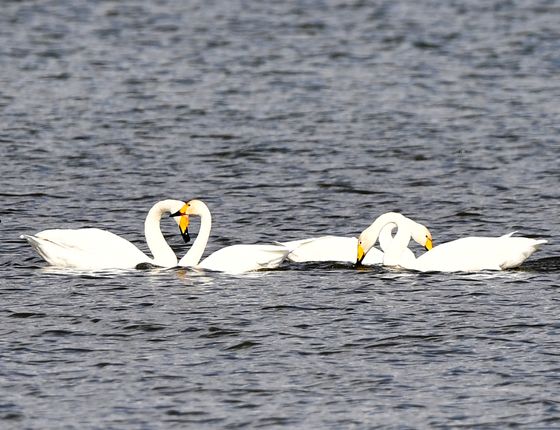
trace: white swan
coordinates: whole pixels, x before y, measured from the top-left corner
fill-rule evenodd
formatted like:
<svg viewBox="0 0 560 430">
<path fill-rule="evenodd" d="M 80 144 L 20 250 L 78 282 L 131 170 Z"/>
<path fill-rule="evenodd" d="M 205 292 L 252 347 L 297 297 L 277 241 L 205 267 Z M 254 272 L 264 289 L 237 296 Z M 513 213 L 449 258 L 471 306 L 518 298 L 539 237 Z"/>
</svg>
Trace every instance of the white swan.
<svg viewBox="0 0 560 430">
<path fill-rule="evenodd" d="M 211 214 L 206 204 L 199 200 L 189 200 L 175 213 L 171 214 L 176 220 L 184 237 L 188 235 L 189 215 L 199 215 L 201 219 L 200 229 L 196 239 L 191 248 L 179 262 L 179 266 L 224 272 L 235 274 L 262 269 L 277 268 L 290 252 L 290 248 L 280 245 L 234 245 L 223 248 L 215 252 L 200 262 L 209 238 L 211 227 Z"/>
<path fill-rule="evenodd" d="M 391 248 L 385 251 L 383 265 L 398 266 L 408 269 L 420 271 L 436 271 L 447 272 L 493 270 L 502 270 L 519 266 L 543 244 L 548 241 L 519 237 L 512 237 L 513 233 L 498 237 L 467 237 L 448 242 L 437 246 L 417 258 L 412 257 L 404 251 L 408 245 L 407 226 L 395 213 L 381 215 L 373 224 L 360 235 L 358 247 L 358 261 L 374 245 L 381 230 L 386 223 L 392 222 L 397 224 L 398 230 Z"/>
<path fill-rule="evenodd" d="M 294 250 L 288 254 L 288 260 L 296 262 L 329 261 L 356 263 L 356 251 L 358 244 L 358 239 L 351 237 L 327 236 L 305 239 L 281 243 Z M 393 241 L 392 230 L 398 226 L 394 223 L 388 223 L 381 230 L 379 236 L 379 240 L 382 251 L 372 247 L 367 253 L 361 261 L 361 265 L 375 265 L 383 263 L 384 250 L 390 248 Z M 426 227 L 406 217 L 402 216 L 402 220 L 408 227 L 409 234 L 418 243 L 423 246 L 431 248 L 431 236 Z M 409 253 L 414 258 L 412 251 L 407 248 L 404 252 Z"/>
<path fill-rule="evenodd" d="M 166 213 L 174 213 L 185 204 L 181 201 L 168 199 L 156 203 L 149 211 L 145 221 L 145 235 L 148 246 L 154 258 L 150 258 L 130 242 L 108 231 L 95 228 L 71 229 L 59 229 L 45 230 L 33 235 L 21 235 L 20 238 L 26 239 L 39 255 L 51 265 L 55 266 L 91 270 L 116 269 L 129 269 L 134 268 L 140 263 L 148 263 L 165 267 L 173 267 L 177 265 L 177 257 L 164 238 L 159 225 L 161 217 Z"/>
<path fill-rule="evenodd" d="M 301 263 L 304 262 L 325 262 L 327 261 L 345 263 L 356 263 L 356 248 L 358 244 L 358 239 L 354 237 L 330 236 L 322 236 L 279 243 L 294 250 L 289 253 L 287 259 L 293 262 Z M 371 248 L 361 264 L 367 265 L 382 264 L 383 252 L 375 248 Z"/>
</svg>

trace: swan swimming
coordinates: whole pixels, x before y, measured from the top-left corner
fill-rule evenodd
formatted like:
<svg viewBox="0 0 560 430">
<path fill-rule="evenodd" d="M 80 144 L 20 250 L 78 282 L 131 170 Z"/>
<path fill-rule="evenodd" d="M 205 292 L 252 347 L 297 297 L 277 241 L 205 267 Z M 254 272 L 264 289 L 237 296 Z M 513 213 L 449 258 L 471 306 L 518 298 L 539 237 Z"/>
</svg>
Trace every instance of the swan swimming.
<svg viewBox="0 0 560 430">
<path fill-rule="evenodd" d="M 54 266 L 90 270 L 119 269 L 132 269 L 141 263 L 148 263 L 164 267 L 173 267 L 177 265 L 177 257 L 166 241 L 160 229 L 160 220 L 165 213 L 174 213 L 184 205 L 183 201 L 167 199 L 156 203 L 148 212 L 145 222 L 145 239 L 154 258 L 149 257 L 133 244 L 127 240 L 108 231 L 96 228 L 44 230 L 34 235 L 23 235 L 19 237 L 26 240 L 46 262 Z"/>
<path fill-rule="evenodd" d="M 356 263 L 356 251 L 358 244 L 358 239 L 353 237 L 327 236 L 312 238 L 280 243 L 293 249 L 288 255 L 289 260 L 295 262 L 306 262 L 329 261 Z M 390 248 L 393 241 L 392 230 L 398 226 L 394 223 L 388 223 L 380 230 L 379 239 L 381 250 L 372 247 L 367 253 L 361 262 L 362 265 L 375 265 L 383 263 L 384 250 Z M 406 217 L 402 216 L 403 222 L 407 224 L 408 230 L 413 240 L 427 249 L 431 249 L 432 243 L 431 235 L 426 227 Z M 409 252 L 413 258 L 414 256 L 413 252 L 407 248 L 404 252 Z"/>
<path fill-rule="evenodd" d="M 399 216 L 401 214 L 389 213 L 381 216 L 360 235 L 357 251 L 357 263 L 361 262 L 368 251 L 375 243 L 381 230 L 386 224 L 391 222 L 397 224 L 398 230 L 390 249 L 386 250 L 384 255 L 383 264 L 389 266 L 397 266 L 407 269 L 425 272 L 429 271 L 452 272 L 462 271 L 501 270 L 518 267 L 543 244 L 548 241 L 519 237 L 512 237 L 514 233 L 507 234 L 499 237 L 466 237 L 438 245 L 417 258 L 412 257 L 404 251 L 408 247 L 407 226 Z"/>
<path fill-rule="evenodd" d="M 175 217 L 184 238 L 188 238 L 189 216 L 193 215 L 201 217 L 200 229 L 196 239 L 187 254 L 179 261 L 178 266 L 224 272 L 235 274 L 263 269 L 270 269 L 278 267 L 292 249 L 282 245 L 272 245 L 244 244 L 228 246 L 213 253 L 200 262 L 209 238 L 211 227 L 211 214 L 206 204 L 199 200 L 192 200 L 183 203 L 181 208 L 170 216 Z"/>
</svg>

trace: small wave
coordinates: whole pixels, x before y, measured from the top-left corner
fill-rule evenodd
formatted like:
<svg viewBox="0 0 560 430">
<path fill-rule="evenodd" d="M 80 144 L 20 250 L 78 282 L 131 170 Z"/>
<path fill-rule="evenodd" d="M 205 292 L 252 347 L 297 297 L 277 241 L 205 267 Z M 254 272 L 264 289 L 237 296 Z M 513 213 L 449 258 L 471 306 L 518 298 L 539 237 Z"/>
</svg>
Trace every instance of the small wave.
<svg viewBox="0 0 560 430">
<path fill-rule="evenodd" d="M 554 256 L 552 257 L 547 257 L 533 260 L 529 260 L 525 262 L 519 267 L 513 270 L 532 272 L 556 272 L 560 271 L 560 256 Z"/>
</svg>

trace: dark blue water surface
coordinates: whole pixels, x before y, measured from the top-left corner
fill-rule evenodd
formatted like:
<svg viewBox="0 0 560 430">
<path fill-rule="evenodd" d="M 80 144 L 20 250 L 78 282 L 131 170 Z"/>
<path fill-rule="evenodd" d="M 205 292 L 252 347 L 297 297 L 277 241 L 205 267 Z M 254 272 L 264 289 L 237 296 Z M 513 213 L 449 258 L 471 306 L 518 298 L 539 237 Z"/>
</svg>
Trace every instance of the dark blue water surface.
<svg viewBox="0 0 560 430">
<path fill-rule="evenodd" d="M 3 2 L 0 17 L 0 238 L 0 427 L 8 429 L 331 428 L 559 428 L 560 424 L 560 5 L 554 1 L 253 1 L 28 0 Z M 476 274 L 421 274 L 377 268 L 362 270 L 335 264 L 286 264 L 279 270 L 241 276 L 175 270 L 81 273 L 50 269 L 18 235 L 50 228 L 96 226 L 119 234 L 146 250 L 142 223 L 150 205 L 163 198 L 189 199 L 202 198 L 211 208 L 214 223 L 207 253 L 233 243 L 259 243 L 325 234 L 356 235 L 381 213 L 395 209 L 430 227 L 436 244 L 467 235 L 501 235 L 517 229 L 522 235 L 550 240 L 521 270 Z M 163 229 L 179 255 L 187 251 L 172 220 L 164 220 Z"/>
</svg>

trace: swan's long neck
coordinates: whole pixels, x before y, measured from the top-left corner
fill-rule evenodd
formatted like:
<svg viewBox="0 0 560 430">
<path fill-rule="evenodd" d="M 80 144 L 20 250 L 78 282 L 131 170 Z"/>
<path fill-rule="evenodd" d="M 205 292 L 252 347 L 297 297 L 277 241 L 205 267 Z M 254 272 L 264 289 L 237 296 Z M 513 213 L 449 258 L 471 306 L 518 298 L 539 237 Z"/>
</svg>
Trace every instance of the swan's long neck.
<svg viewBox="0 0 560 430">
<path fill-rule="evenodd" d="M 172 267 L 177 265 L 177 257 L 165 239 L 160 228 L 160 221 L 163 215 L 163 214 L 171 212 L 172 208 L 177 207 L 177 201 L 169 200 L 165 200 L 157 203 L 150 209 L 145 221 L 145 235 L 148 246 L 153 256 L 153 261 L 155 265 L 166 267 Z"/>
<path fill-rule="evenodd" d="M 407 222 L 404 220 L 401 222 L 397 223 L 397 232 L 390 242 L 389 245 L 384 248 L 384 253 L 383 264 L 390 266 L 397 266 L 407 267 L 411 262 L 404 256 L 408 257 L 407 251 L 411 236 L 411 232 Z"/>
<path fill-rule="evenodd" d="M 211 214 L 207 206 L 202 201 L 190 201 L 191 208 L 190 215 L 199 215 L 201 219 L 200 228 L 196 239 L 188 252 L 179 262 L 179 266 L 195 266 L 199 264 L 206 247 L 210 235 L 212 219 L 211 218 Z"/>
<path fill-rule="evenodd" d="M 378 238 L 380 247 L 383 252 L 390 247 L 393 243 L 393 236 L 392 231 L 398 226 L 392 222 L 385 225 L 381 230 Z"/>
<path fill-rule="evenodd" d="M 381 246 L 384 252 L 384 264 L 391 265 L 395 265 L 400 264 L 401 256 L 404 251 L 408 246 L 411 236 L 411 232 L 407 220 L 403 215 L 393 212 L 389 212 L 378 217 L 360 236 L 365 252 L 366 253 L 373 247 L 378 239 L 380 239 Z M 396 224 L 397 232 L 395 236 L 390 239 L 390 229 L 384 231 L 388 225 L 392 229 Z M 379 236 L 383 230 L 385 234 Z"/>
</svg>

